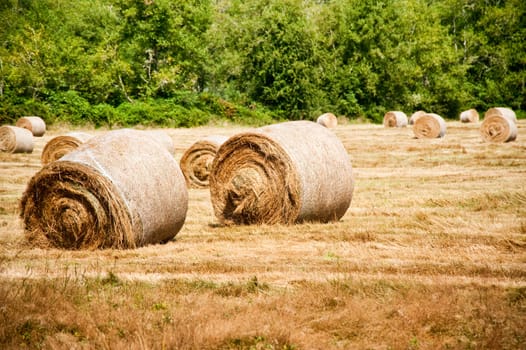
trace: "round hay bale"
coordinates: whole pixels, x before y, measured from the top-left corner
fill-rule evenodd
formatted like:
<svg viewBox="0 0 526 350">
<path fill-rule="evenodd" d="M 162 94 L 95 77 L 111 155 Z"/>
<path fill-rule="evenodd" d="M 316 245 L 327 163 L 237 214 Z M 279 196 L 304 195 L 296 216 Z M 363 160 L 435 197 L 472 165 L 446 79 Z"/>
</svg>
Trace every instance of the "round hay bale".
<svg viewBox="0 0 526 350">
<path fill-rule="evenodd" d="M 334 128 L 337 126 L 338 122 L 337 117 L 332 113 L 324 113 L 317 118 L 317 123 L 328 128 Z"/>
<path fill-rule="evenodd" d="M 386 127 L 406 127 L 408 124 L 408 120 L 407 116 L 404 112 L 398 111 L 388 111 L 384 116 L 383 121 L 383 125 Z"/>
<path fill-rule="evenodd" d="M 409 125 L 413 125 L 416 120 L 421 116 L 425 114 L 426 114 L 426 112 L 422 110 L 419 110 L 415 112 L 410 116 L 408 123 Z"/>
<path fill-rule="evenodd" d="M 163 130 L 145 130 L 144 132 L 155 141 L 162 146 L 167 150 L 173 155 L 175 152 L 175 145 L 171 136 Z"/>
<path fill-rule="evenodd" d="M 195 188 L 209 188 L 209 176 L 214 158 L 218 149 L 228 138 L 228 137 L 220 135 L 212 135 L 199 140 L 192 144 L 184 153 L 180 160 L 180 166 L 186 181 L 187 186 Z"/>
<path fill-rule="evenodd" d="M 33 137 L 34 136 L 39 137 L 43 136 L 46 130 L 46 125 L 43 119 L 37 116 L 26 116 L 18 119 L 17 123 L 16 121 L 16 126 L 21 127 L 27 129 L 32 132 Z"/>
<path fill-rule="evenodd" d="M 306 221 L 326 222 L 339 220 L 345 213 L 350 205 L 352 199 L 354 184 L 351 161 L 349 155 L 338 137 L 328 129 L 317 123 L 305 121 L 294 121 L 271 125 L 232 136 L 218 149 L 210 175 L 210 192 L 215 215 L 223 224 L 272 224 L 279 223 L 288 224 Z"/>
<path fill-rule="evenodd" d="M 185 220 L 188 204 L 188 194 L 183 175 L 177 162 L 168 151 L 144 132 L 136 130 L 116 130 L 94 137 L 60 159 L 47 164 L 30 179 L 21 201 L 20 210 L 28 240 L 37 245 L 74 249 L 119 248 L 131 248 L 169 241 L 179 232 Z"/>
<path fill-rule="evenodd" d="M 461 112 L 459 117 L 461 122 L 464 123 L 475 123 L 479 121 L 479 114 L 477 110 L 475 109 L 471 109 Z"/>
<path fill-rule="evenodd" d="M 53 138 L 47 142 L 43 149 L 41 156 L 41 161 L 42 165 L 44 165 L 57 160 L 63 156 L 78 148 L 82 144 L 88 141 L 93 136 L 83 132 L 72 132 L 64 135 L 60 135 Z"/>
<path fill-rule="evenodd" d="M 24 128 L 13 126 L 9 126 L 8 125 L 0 127 L 0 151 L 10 153 L 32 153 L 34 145 L 33 141 L 33 137 L 32 133 L 28 130 Z"/>
<path fill-rule="evenodd" d="M 484 141 L 488 142 L 501 143 L 513 141 L 517 138 L 518 130 L 517 125 L 510 116 L 508 116 L 497 114 L 486 116 L 481 124 L 480 131 L 482 137 Z"/>
<path fill-rule="evenodd" d="M 484 119 L 485 119 L 490 116 L 496 115 L 504 117 L 515 123 L 517 123 L 517 118 L 515 113 L 512 109 L 505 107 L 495 107 L 489 109 L 485 112 Z"/>
<path fill-rule="evenodd" d="M 413 131 L 415 136 L 420 139 L 423 138 L 440 138 L 444 136 L 446 132 L 446 124 L 444 119 L 440 115 L 432 113 L 426 113 L 415 120 L 413 127 Z"/>
</svg>

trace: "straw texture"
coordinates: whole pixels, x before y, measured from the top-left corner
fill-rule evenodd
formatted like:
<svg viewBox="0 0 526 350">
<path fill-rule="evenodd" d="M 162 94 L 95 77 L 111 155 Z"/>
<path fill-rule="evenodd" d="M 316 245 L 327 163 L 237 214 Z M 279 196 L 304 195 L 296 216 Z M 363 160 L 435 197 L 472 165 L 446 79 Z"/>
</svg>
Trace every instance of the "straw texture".
<svg viewBox="0 0 526 350">
<path fill-rule="evenodd" d="M 338 220 L 343 216 L 350 205 L 353 193 L 354 183 L 350 158 L 340 140 L 328 129 L 317 123 L 305 121 L 295 121 L 271 125 L 235 135 L 228 139 L 218 150 L 212 166 L 210 177 L 210 192 L 215 215 L 224 224 L 266 224 L 283 223 L 288 224 L 305 221 L 314 221 L 325 222 Z"/>
<path fill-rule="evenodd" d="M 460 121 L 463 123 L 475 123 L 479 121 L 479 114 L 477 110 L 475 109 L 470 109 L 460 113 Z"/>
<path fill-rule="evenodd" d="M 10 153 L 32 153 L 34 145 L 33 140 L 33 136 L 31 132 L 27 129 L 14 126 L 9 126 L 8 125 L 0 127 L 0 151 Z"/>
<path fill-rule="evenodd" d="M 116 130 L 94 137 L 60 159 L 44 166 L 29 182 L 21 201 L 20 210 L 28 240 L 36 245 L 60 247 L 69 249 L 132 248 L 154 243 L 166 242 L 177 234 L 185 221 L 188 202 L 188 195 L 183 176 L 178 163 L 168 151 L 144 132 L 135 130 Z"/>
<path fill-rule="evenodd" d="M 415 112 L 410 116 L 408 123 L 409 125 L 413 125 L 416 120 L 421 116 L 425 114 L 426 114 L 426 112 L 422 110 L 419 110 Z"/>
<path fill-rule="evenodd" d="M 31 132 L 33 136 L 39 137 L 43 136 L 46 130 L 46 125 L 44 121 L 44 120 L 37 116 L 26 116 L 19 118 L 19 119 L 16 124 L 16 126 L 21 127 L 27 129 Z"/>
<path fill-rule="evenodd" d="M 518 130 L 517 125 L 509 115 L 508 117 L 498 114 L 494 114 L 485 117 L 481 125 L 480 130 L 481 135 L 484 141 L 488 142 L 501 143 L 513 141 L 517 138 Z"/>
<path fill-rule="evenodd" d="M 80 132 L 72 132 L 64 135 L 57 136 L 48 141 L 44 147 L 41 156 L 41 161 L 42 165 L 44 165 L 59 159 L 63 156 L 78 148 L 82 144 L 86 142 L 93 137 L 91 135 L 86 133 Z"/>
<path fill-rule="evenodd" d="M 338 123 L 337 118 L 333 113 L 324 113 L 317 118 L 317 123 L 328 128 L 334 128 L 336 127 Z"/>
<path fill-rule="evenodd" d="M 423 138 L 439 138 L 444 136 L 446 132 L 446 124 L 444 119 L 440 115 L 432 113 L 427 113 L 417 118 L 413 126 L 413 131 L 415 136 L 420 139 Z"/>
<path fill-rule="evenodd" d="M 386 127 L 406 127 L 408 124 L 408 120 L 407 116 L 404 112 L 398 111 L 388 111 L 384 116 L 383 121 L 383 125 Z"/>
<path fill-rule="evenodd" d="M 490 116 L 496 115 L 504 117 L 514 122 L 515 123 L 517 123 L 517 118 L 515 113 L 512 109 L 505 107 L 495 107 L 487 110 L 484 115 L 484 119 L 485 119 Z"/>
<path fill-rule="evenodd" d="M 199 140 L 192 144 L 185 152 L 181 158 L 180 163 L 181 169 L 186 180 L 187 186 L 195 188 L 209 188 L 209 177 L 213 161 L 216 155 L 218 148 L 229 138 L 221 135 L 212 135 Z"/>
</svg>

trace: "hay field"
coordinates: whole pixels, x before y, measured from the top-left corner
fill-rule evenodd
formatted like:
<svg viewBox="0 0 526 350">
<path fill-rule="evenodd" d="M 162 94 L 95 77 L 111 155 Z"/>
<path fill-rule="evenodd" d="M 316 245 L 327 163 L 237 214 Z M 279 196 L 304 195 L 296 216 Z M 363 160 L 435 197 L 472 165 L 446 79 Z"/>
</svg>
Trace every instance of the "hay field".
<svg viewBox="0 0 526 350">
<path fill-rule="evenodd" d="M 439 139 L 415 139 L 411 128 L 385 128 L 381 125 L 340 123 L 334 130 L 352 157 L 356 188 L 350 208 L 338 223 L 283 226 L 220 226 L 214 216 L 207 189 L 189 189 L 189 211 L 183 228 L 172 242 L 130 250 L 74 251 L 35 249 L 25 244 L 17 205 L 27 182 L 40 167 L 40 153 L 48 139 L 72 130 L 51 127 L 43 138 L 37 138 L 33 154 L 0 154 L 0 349 L 38 348 L 56 349 L 526 349 L 526 120 L 520 120 L 517 141 L 500 144 L 483 143 L 479 131 L 479 125 L 448 121 L 446 137 Z M 166 130 L 175 141 L 177 158 L 197 139 L 210 134 L 230 135 L 248 128 L 228 126 Z M 81 130 L 97 134 L 105 130 Z"/>
</svg>

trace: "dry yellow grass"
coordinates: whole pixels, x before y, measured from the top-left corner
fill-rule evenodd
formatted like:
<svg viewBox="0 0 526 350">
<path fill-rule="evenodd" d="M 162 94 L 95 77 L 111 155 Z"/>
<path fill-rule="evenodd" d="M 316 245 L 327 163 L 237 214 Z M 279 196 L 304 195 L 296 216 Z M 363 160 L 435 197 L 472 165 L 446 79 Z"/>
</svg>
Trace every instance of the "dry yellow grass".
<svg viewBox="0 0 526 350">
<path fill-rule="evenodd" d="M 34 249 L 25 243 L 17 206 L 28 179 L 40 168 L 40 154 L 45 142 L 65 130 L 49 129 L 43 138 L 36 139 L 33 154 L 0 154 L 0 348 L 93 349 L 403 349 L 521 349 L 526 343 L 526 136 L 526 121 L 519 120 L 518 140 L 504 144 L 483 143 L 476 125 L 448 121 L 448 135 L 439 139 L 415 139 L 410 128 L 385 128 L 381 125 L 341 123 L 333 130 L 342 140 L 353 161 L 356 187 L 350 209 L 338 223 L 322 224 L 238 226 L 224 227 L 216 223 L 207 189 L 189 189 L 189 212 L 184 226 L 173 242 L 129 250 L 75 251 Z M 217 133 L 230 135 L 248 128 L 207 127 L 167 130 L 176 145 L 176 159 L 199 137 Z"/>
</svg>

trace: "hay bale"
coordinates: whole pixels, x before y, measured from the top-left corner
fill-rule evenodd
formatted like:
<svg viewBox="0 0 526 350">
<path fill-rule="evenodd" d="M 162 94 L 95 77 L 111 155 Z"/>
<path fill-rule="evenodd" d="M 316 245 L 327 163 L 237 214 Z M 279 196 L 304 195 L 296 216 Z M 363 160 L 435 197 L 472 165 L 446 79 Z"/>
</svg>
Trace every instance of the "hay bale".
<svg viewBox="0 0 526 350">
<path fill-rule="evenodd" d="M 418 110 L 411 115 L 408 123 L 409 125 L 413 125 L 416 120 L 421 116 L 426 114 L 426 112 L 422 110 Z"/>
<path fill-rule="evenodd" d="M 475 123 L 479 121 L 479 114 L 477 110 L 475 109 L 471 109 L 461 112 L 459 117 L 461 122 L 464 123 Z"/>
<path fill-rule="evenodd" d="M 32 153 L 34 145 L 33 141 L 33 137 L 32 133 L 28 130 L 24 128 L 13 126 L 9 126 L 8 125 L 0 127 L 0 151 L 10 153 Z"/>
<path fill-rule="evenodd" d="M 60 159 L 46 165 L 32 177 L 23 195 L 20 207 L 26 235 L 29 241 L 37 245 L 50 246 L 70 249 L 131 248 L 168 241 L 176 235 L 185 221 L 188 203 L 188 195 L 183 175 L 175 158 L 163 147 L 144 132 L 136 130 L 116 130 L 94 137 Z"/>
<path fill-rule="evenodd" d="M 413 127 L 413 131 L 415 136 L 420 139 L 423 138 L 439 138 L 444 136 L 446 132 L 446 124 L 444 119 L 440 115 L 432 113 L 427 113 L 422 115 L 415 120 Z"/>
<path fill-rule="evenodd" d="M 338 122 L 337 117 L 332 113 L 324 113 L 317 118 L 317 123 L 328 128 L 334 128 L 337 126 Z"/>
<path fill-rule="evenodd" d="M 517 118 L 515 113 L 512 109 L 505 107 L 496 107 L 488 109 L 485 113 L 484 118 L 485 120 L 487 117 L 495 115 L 504 117 L 512 121 L 516 124 L 517 122 Z"/>
<path fill-rule="evenodd" d="M 509 116 L 498 114 L 486 115 L 480 127 L 480 132 L 483 139 L 485 142 L 501 143 L 513 141 L 517 138 L 518 130 L 517 126 L 512 117 L 508 115 Z"/>
<path fill-rule="evenodd" d="M 354 183 L 350 158 L 342 143 L 334 133 L 317 123 L 305 121 L 294 121 L 267 126 L 232 136 L 219 148 L 213 163 L 210 178 L 210 186 L 211 198 L 215 215 L 224 224 L 266 224 L 283 223 L 288 224 L 305 221 L 328 222 L 338 220 L 343 216 L 350 205 L 353 193 Z"/>
<path fill-rule="evenodd" d="M 167 134 L 164 130 L 145 130 L 144 132 L 151 138 L 156 142 L 165 148 L 169 153 L 173 155 L 175 152 L 175 145 L 171 136 Z"/>
<path fill-rule="evenodd" d="M 43 136 L 46 130 L 46 125 L 43 119 L 37 116 L 26 116 L 18 119 L 17 123 L 16 121 L 16 126 L 21 127 L 27 129 L 31 131 L 32 135 L 36 137 L 40 137 Z"/>
<path fill-rule="evenodd" d="M 406 127 L 408 123 L 408 119 L 406 114 L 404 112 L 398 111 L 388 111 L 384 116 L 383 121 L 383 125 L 386 127 Z"/>
<path fill-rule="evenodd" d="M 72 132 L 64 135 L 60 135 L 53 138 L 47 142 L 43 149 L 41 156 L 41 162 L 43 166 L 51 162 L 59 159 L 63 156 L 78 148 L 82 144 L 86 142 L 93 137 L 92 135 L 82 132 Z"/>
<path fill-rule="evenodd" d="M 186 181 L 187 186 L 195 188 L 209 188 L 209 176 L 214 158 L 218 149 L 228 138 L 228 137 L 220 135 L 212 135 L 199 140 L 192 144 L 184 153 L 180 160 L 180 166 Z"/>
</svg>

